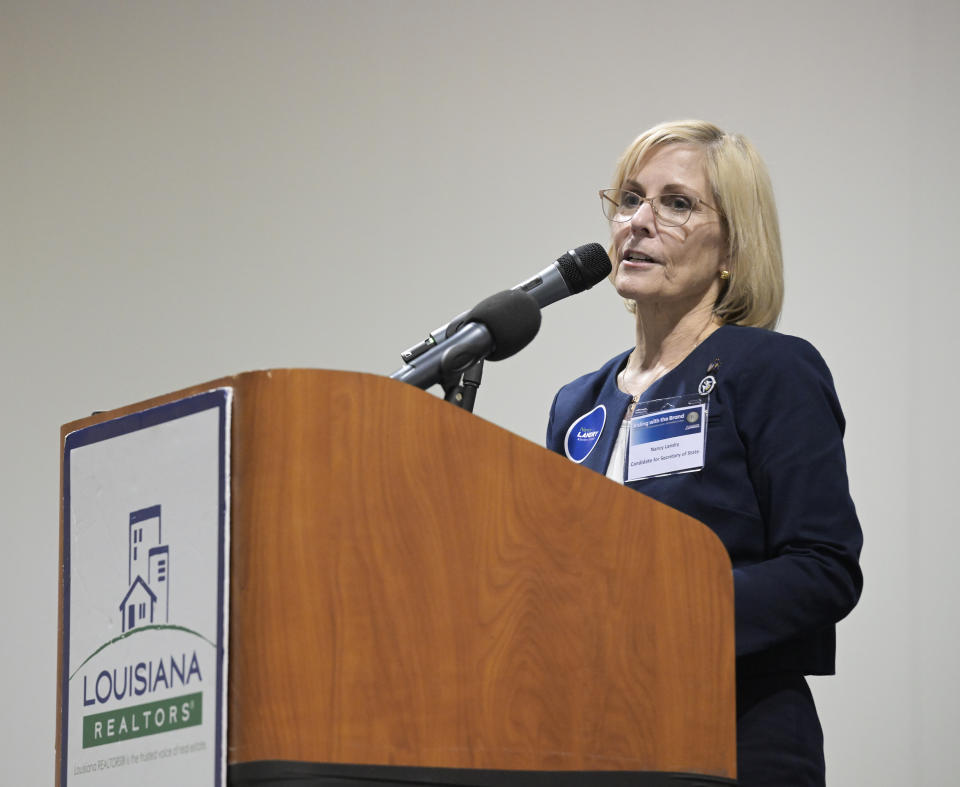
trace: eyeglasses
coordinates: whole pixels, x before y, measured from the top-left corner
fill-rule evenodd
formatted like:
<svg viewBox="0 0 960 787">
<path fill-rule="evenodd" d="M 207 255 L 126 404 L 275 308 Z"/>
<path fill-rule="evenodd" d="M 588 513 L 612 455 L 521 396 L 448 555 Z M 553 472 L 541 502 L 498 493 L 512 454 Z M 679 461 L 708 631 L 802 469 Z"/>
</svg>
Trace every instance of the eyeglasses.
<svg viewBox="0 0 960 787">
<path fill-rule="evenodd" d="M 722 216 L 721 212 L 715 207 L 698 198 L 680 194 L 664 194 L 654 197 L 644 197 L 631 191 L 619 189 L 605 189 L 599 191 L 603 213 L 609 221 L 624 222 L 631 220 L 639 210 L 644 202 L 649 202 L 658 221 L 665 226 L 682 226 L 687 222 L 695 209 L 701 204 Z"/>
</svg>

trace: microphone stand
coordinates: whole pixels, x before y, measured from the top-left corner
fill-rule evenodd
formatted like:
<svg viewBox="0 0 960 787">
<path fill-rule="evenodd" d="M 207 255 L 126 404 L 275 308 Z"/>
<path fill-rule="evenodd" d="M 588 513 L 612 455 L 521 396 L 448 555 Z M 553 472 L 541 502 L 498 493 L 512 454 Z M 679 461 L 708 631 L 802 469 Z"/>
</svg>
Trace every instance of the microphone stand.
<svg viewBox="0 0 960 787">
<path fill-rule="evenodd" d="M 469 412 L 473 412 L 477 391 L 481 382 L 483 366 L 483 359 L 480 359 L 465 370 L 461 375 L 457 374 L 442 383 L 445 395 L 444 400 Z"/>
</svg>

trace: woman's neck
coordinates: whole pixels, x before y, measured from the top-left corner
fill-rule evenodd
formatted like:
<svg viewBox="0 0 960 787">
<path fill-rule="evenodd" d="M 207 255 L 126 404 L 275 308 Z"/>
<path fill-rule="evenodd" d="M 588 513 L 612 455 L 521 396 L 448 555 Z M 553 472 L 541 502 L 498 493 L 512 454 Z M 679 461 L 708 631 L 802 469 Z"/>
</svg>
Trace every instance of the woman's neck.
<svg viewBox="0 0 960 787">
<path fill-rule="evenodd" d="M 636 345 L 621 376 L 621 388 L 629 393 L 638 394 L 685 359 L 690 352 L 721 325 L 710 307 L 703 306 L 677 314 L 655 307 L 642 308 L 638 307 L 636 314 Z"/>
</svg>

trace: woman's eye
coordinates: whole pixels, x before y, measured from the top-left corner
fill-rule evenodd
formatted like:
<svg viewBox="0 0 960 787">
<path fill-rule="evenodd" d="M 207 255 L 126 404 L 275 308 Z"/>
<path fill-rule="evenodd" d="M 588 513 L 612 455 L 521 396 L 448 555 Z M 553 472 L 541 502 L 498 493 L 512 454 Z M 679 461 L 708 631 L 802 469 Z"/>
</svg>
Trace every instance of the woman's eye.
<svg viewBox="0 0 960 787">
<path fill-rule="evenodd" d="M 633 209 L 638 207 L 641 201 L 639 196 L 631 192 L 621 192 L 620 197 L 620 206 L 629 209 Z"/>
<path fill-rule="evenodd" d="M 662 195 L 660 199 L 661 204 L 667 209 L 679 212 L 683 212 L 691 210 L 693 206 L 693 201 L 687 196 L 670 194 L 672 195 Z"/>
</svg>

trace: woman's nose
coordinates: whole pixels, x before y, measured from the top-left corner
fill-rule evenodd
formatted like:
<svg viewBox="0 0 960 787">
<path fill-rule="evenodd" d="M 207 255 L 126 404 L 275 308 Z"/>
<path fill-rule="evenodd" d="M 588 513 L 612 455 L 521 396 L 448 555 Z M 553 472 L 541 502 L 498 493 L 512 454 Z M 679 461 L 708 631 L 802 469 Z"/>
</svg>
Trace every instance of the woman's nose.
<svg viewBox="0 0 960 787">
<path fill-rule="evenodd" d="M 630 224 L 635 233 L 639 230 L 643 230 L 648 234 L 652 234 L 656 231 L 655 226 L 655 214 L 650 200 L 644 199 L 634 215 L 630 220 Z"/>
</svg>

